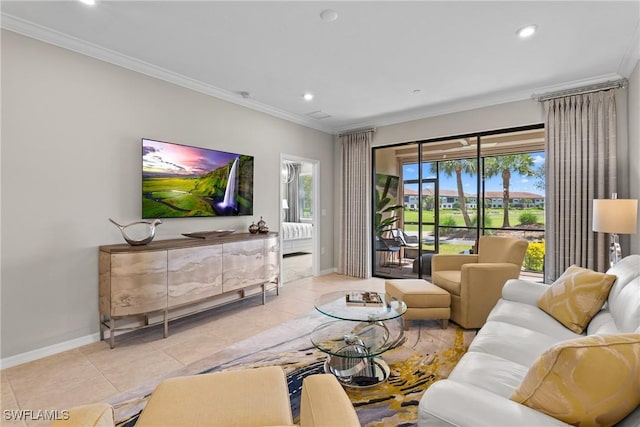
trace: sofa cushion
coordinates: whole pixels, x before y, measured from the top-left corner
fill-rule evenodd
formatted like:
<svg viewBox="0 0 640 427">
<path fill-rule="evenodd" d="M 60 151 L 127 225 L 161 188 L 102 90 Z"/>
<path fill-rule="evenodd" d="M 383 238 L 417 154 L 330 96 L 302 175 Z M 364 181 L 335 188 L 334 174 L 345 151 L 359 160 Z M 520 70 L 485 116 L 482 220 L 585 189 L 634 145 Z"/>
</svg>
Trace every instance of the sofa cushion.
<svg viewBox="0 0 640 427">
<path fill-rule="evenodd" d="M 468 350 L 470 352 L 478 352 L 491 354 L 516 363 L 529 367 L 533 364 L 538 356 L 551 346 L 563 340 L 547 334 L 505 322 L 489 321 L 483 327 L 480 332 L 473 340 Z"/>
<path fill-rule="evenodd" d="M 566 270 L 543 294 L 538 301 L 538 307 L 548 313 L 565 326 L 578 334 L 582 333 L 595 314 L 601 309 L 617 276 L 597 272 L 573 265 Z"/>
<path fill-rule="evenodd" d="M 528 244 L 526 240 L 493 236 L 481 236 L 478 242 L 478 263 L 508 263 L 520 266 L 522 264 Z"/>
<path fill-rule="evenodd" d="M 640 332 L 640 277 L 636 277 L 625 285 L 620 289 L 616 289 L 617 293 L 616 298 L 610 298 L 608 306 L 612 316 L 616 324 L 620 331 L 625 333 L 636 332 Z"/>
<path fill-rule="evenodd" d="M 442 270 L 433 272 L 432 278 L 433 282 L 438 284 L 438 286 L 450 293 L 448 294 L 459 296 L 461 287 L 461 270 Z"/>
<path fill-rule="evenodd" d="M 528 367 L 502 358 L 493 354 L 474 352 L 467 352 L 464 356 L 458 363 L 449 376 L 450 380 L 473 385 L 479 388 L 499 395 L 508 398 L 512 395 L 514 391 L 521 383 L 528 371 Z"/>
<path fill-rule="evenodd" d="M 558 341 L 576 338 L 578 335 L 558 322 L 552 317 L 537 307 L 529 304 L 500 299 L 489 315 L 488 320 L 502 322 L 521 327 L 555 337 Z"/>
<path fill-rule="evenodd" d="M 511 399 L 573 425 L 580 426 L 610 426 L 621 420 L 635 409 L 640 403 L 640 387 L 638 383 L 640 376 L 640 334 L 616 334 L 583 337 L 559 343 L 543 353 L 529 370 L 522 383 L 514 393 Z"/>
<path fill-rule="evenodd" d="M 626 257 L 611 267 L 606 273 L 609 274 L 615 275 L 617 278 L 610 291 L 608 299 L 608 305 L 614 304 L 623 288 L 635 278 L 640 277 L 640 254 L 634 254 Z"/>
<path fill-rule="evenodd" d="M 512 401 L 505 397 L 492 393 L 471 385 L 449 380 L 442 380 L 436 382 L 427 389 L 419 403 L 418 426 L 423 427 L 475 427 L 479 426 L 494 427 L 541 427 L 546 426 L 570 427 L 565 423 L 548 415 Z"/>
<path fill-rule="evenodd" d="M 259 425 L 267 425 L 272 426 L 293 424 L 286 376 L 282 366 L 268 366 L 256 368 L 170 378 L 161 382 L 152 393 L 136 424 L 137 427 L 150 426 L 198 426 L 211 425 L 213 420 L 220 426 L 245 427 Z"/>
</svg>

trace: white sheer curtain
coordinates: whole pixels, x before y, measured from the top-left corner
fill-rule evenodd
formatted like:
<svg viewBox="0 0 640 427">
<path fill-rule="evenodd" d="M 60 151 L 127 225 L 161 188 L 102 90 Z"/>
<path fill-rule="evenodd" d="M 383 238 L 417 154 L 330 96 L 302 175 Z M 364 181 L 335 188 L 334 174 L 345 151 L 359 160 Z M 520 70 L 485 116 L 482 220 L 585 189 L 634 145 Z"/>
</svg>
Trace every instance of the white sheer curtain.
<svg viewBox="0 0 640 427">
<path fill-rule="evenodd" d="M 371 251 L 371 144 L 373 131 L 369 130 L 342 136 L 342 196 L 341 201 L 342 209 L 340 229 L 340 249 L 339 272 L 346 275 L 364 278 L 370 277 Z"/>
<path fill-rule="evenodd" d="M 612 193 L 616 191 L 616 116 L 614 90 L 597 92 L 544 100 L 546 149 L 546 180 L 547 184 L 545 281 L 552 282 L 572 264 L 604 272 L 608 266 L 608 236 L 592 232 L 592 211 L 593 199 L 610 198 Z"/>
</svg>

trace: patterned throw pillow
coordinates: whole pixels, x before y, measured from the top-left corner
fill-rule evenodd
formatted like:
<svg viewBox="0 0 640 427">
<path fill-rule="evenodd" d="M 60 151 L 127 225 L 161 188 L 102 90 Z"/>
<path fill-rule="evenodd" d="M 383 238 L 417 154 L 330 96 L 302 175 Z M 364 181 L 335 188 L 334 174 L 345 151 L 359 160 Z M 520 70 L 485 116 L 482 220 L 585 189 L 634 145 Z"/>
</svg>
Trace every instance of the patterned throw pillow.
<svg viewBox="0 0 640 427">
<path fill-rule="evenodd" d="M 593 317 L 602 307 L 617 276 L 597 272 L 573 265 L 566 270 L 543 294 L 537 301 L 538 307 L 553 317 L 575 333 L 581 334 Z"/>
<path fill-rule="evenodd" d="M 514 401 L 520 403 L 567 423 L 583 427 L 608 426 L 614 425 L 634 410 L 640 403 L 640 333 L 612 335 L 594 335 L 566 341 L 553 346 L 541 355 L 530 368 L 523 381 L 510 398 Z"/>
</svg>

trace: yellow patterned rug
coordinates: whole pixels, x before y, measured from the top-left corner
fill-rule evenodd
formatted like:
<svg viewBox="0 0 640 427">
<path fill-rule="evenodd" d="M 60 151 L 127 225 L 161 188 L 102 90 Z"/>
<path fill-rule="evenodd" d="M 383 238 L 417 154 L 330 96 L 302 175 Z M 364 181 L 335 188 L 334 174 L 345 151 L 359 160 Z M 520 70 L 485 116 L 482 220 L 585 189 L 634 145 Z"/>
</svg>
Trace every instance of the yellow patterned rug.
<svg viewBox="0 0 640 427">
<path fill-rule="evenodd" d="M 400 344 L 382 355 L 390 369 L 389 379 L 373 387 L 361 389 L 345 388 L 357 412 L 361 425 L 369 427 L 394 426 L 413 426 L 417 424 L 417 407 L 422 394 L 433 382 L 446 377 L 467 349 L 476 331 L 466 331 L 452 324 L 446 329 L 442 330 L 438 321 L 413 321 Z M 126 427 L 133 426 L 149 395 L 160 381 L 168 377 L 272 365 L 282 365 L 287 374 L 294 418 L 299 412 L 300 390 L 302 380 L 305 376 L 323 371 L 326 355 L 313 347 L 310 342 L 309 333 L 318 325 L 326 321 L 326 317 L 314 312 L 264 332 L 234 345 L 178 371 L 121 394 L 109 401 L 115 407 L 118 426 Z"/>
</svg>

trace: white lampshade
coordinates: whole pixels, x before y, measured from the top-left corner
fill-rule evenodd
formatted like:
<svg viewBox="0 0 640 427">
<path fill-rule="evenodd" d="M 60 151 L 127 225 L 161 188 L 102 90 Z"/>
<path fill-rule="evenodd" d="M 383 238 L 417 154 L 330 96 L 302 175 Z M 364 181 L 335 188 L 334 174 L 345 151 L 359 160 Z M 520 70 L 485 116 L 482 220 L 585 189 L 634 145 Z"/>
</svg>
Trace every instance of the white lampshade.
<svg viewBox="0 0 640 427">
<path fill-rule="evenodd" d="M 598 232 L 606 233 L 629 234 L 635 234 L 637 230 L 637 211 L 638 201 L 633 199 L 593 199 L 593 217 L 592 230 Z"/>
<path fill-rule="evenodd" d="M 282 199 L 282 209 L 289 209 L 288 202 L 288 200 L 286 199 Z"/>
</svg>

